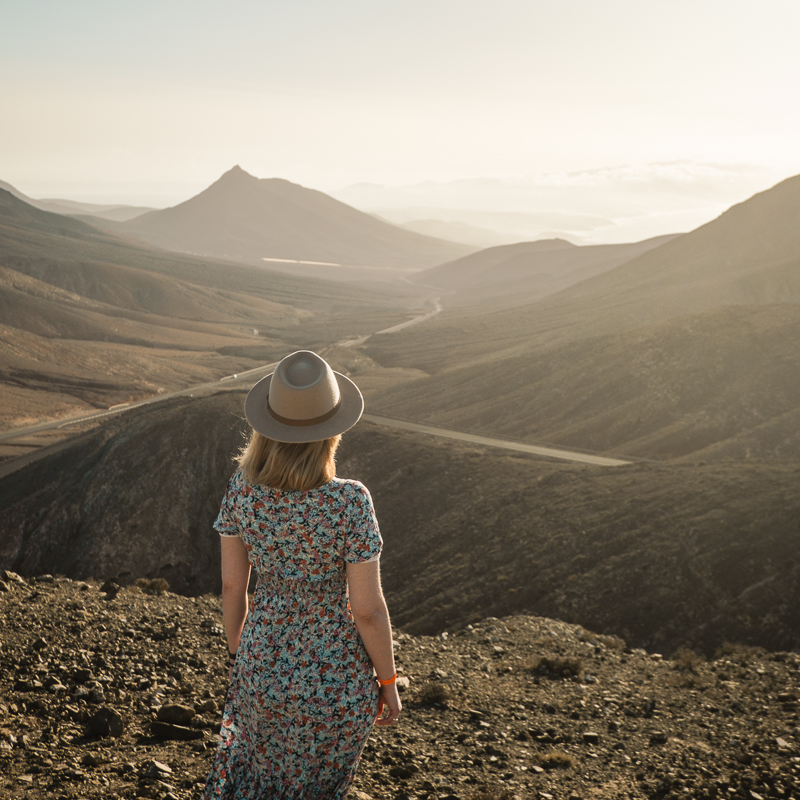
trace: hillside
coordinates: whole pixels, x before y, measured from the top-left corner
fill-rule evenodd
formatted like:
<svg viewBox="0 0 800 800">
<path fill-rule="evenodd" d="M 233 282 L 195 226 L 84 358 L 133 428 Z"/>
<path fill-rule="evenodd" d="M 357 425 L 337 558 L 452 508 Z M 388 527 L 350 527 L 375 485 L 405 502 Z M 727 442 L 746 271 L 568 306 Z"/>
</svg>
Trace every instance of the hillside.
<svg viewBox="0 0 800 800">
<path fill-rule="evenodd" d="M 235 166 L 208 188 L 193 198 L 172 208 L 152 211 L 120 225 L 117 229 L 161 247 L 177 251 L 262 265 L 265 258 L 325 262 L 363 267 L 389 268 L 410 271 L 434 265 L 471 252 L 474 248 L 440 240 L 403 230 L 350 207 L 322 193 L 279 179 L 257 179 Z"/>
<path fill-rule="evenodd" d="M 405 330 L 392 337 L 373 337 L 364 347 L 365 354 L 383 367 L 421 370 L 429 376 L 370 396 L 377 413 L 399 414 L 414 420 L 532 440 L 658 458 L 682 456 L 800 456 L 795 432 L 800 400 L 797 372 L 797 337 L 800 303 L 800 178 L 793 178 L 731 209 L 713 222 L 662 245 L 614 269 L 531 304 L 494 313 L 468 315 L 464 309 L 445 311 L 420 328 Z"/>
<path fill-rule="evenodd" d="M 442 314 L 425 329 L 410 330 L 401 336 L 372 342 L 375 352 L 384 351 L 387 358 L 413 360 L 419 368 L 439 368 L 534 342 L 535 346 L 576 341 L 727 306 L 800 302 L 800 229 L 795 222 L 800 215 L 800 176 L 796 176 L 735 206 L 710 223 L 667 242 L 607 272 L 584 281 L 541 300 L 510 311 L 505 310 L 465 323 L 463 314 Z M 418 357 L 423 349 L 431 352 L 424 362 Z"/>
<path fill-rule="evenodd" d="M 525 612 L 553 617 L 624 638 L 632 645 L 669 653 L 682 645 L 709 652 L 727 640 L 785 650 L 800 647 L 800 625 L 795 610 L 800 599 L 800 567 L 796 547 L 797 520 L 800 516 L 800 463 L 636 464 L 627 467 L 601 468 L 555 463 L 361 423 L 342 440 L 338 474 L 363 480 L 373 494 L 385 541 L 384 584 L 396 625 L 409 633 L 434 633 L 463 626 L 477 618 Z M 0 481 L 0 565 L 28 576 L 54 571 L 75 579 L 115 577 L 124 583 L 139 577 L 166 579 L 174 590 L 193 595 L 219 590 L 218 542 L 211 526 L 232 467 L 230 458 L 241 442 L 241 391 L 201 399 L 177 398 L 155 408 L 134 410 Z"/>
<path fill-rule="evenodd" d="M 623 641 L 542 617 L 489 618 L 435 638 L 394 633 L 404 712 L 397 726 L 372 729 L 349 800 L 402 800 L 411 797 L 445 800 L 513 800 L 531 797 L 642 798 L 794 797 L 798 794 L 797 654 L 727 646 L 710 662 L 686 650 L 669 658 L 628 647 Z M 194 800 L 200 796 L 214 754 L 227 686 L 219 598 L 181 598 L 149 582 L 119 590 L 114 585 L 72 581 L 43 574 L 30 583 L 4 571 L 0 596 L 0 693 L 1 785 L 10 796 L 41 800 L 54 797 L 91 799 L 154 797 Z"/>
<path fill-rule="evenodd" d="M 536 347 L 535 343 L 439 371 L 383 389 L 370 382 L 369 400 L 374 412 L 471 432 L 644 458 L 800 458 L 800 305 L 788 304 L 731 307 L 567 344 Z M 372 353 L 382 344 L 367 345 Z"/>
<path fill-rule="evenodd" d="M 413 289 L 381 294 L 319 280 L 311 282 L 260 268 L 183 256 L 152 248 L 79 221 L 35 208 L 4 191 L 0 191 L 0 332 L 6 344 L 0 357 L 0 427 L 6 428 L 44 418 L 54 418 L 95 406 L 107 406 L 155 393 L 160 389 L 177 388 L 202 382 L 269 361 L 297 347 L 328 343 L 331 337 L 358 335 L 383 326 L 387 319 L 404 320 L 407 304 L 413 301 Z"/>
<path fill-rule="evenodd" d="M 415 274 L 412 278 L 417 283 L 439 287 L 447 294 L 442 298 L 445 306 L 472 306 L 484 313 L 499 307 L 521 306 L 616 267 L 676 237 L 669 235 L 631 244 L 578 246 L 561 239 L 549 239 L 492 247 Z"/>
</svg>

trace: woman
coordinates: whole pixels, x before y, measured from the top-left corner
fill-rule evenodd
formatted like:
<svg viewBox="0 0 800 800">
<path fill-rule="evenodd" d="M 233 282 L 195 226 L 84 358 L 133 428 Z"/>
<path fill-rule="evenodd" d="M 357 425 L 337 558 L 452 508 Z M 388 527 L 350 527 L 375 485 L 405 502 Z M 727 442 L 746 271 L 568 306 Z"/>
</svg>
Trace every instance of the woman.
<svg viewBox="0 0 800 800">
<path fill-rule="evenodd" d="M 382 543 L 369 492 L 360 482 L 336 478 L 334 456 L 342 433 L 354 425 L 363 413 L 363 400 L 357 386 L 313 352 L 300 351 L 283 358 L 273 374 L 255 384 L 245 400 L 245 413 L 253 432 L 231 480 L 214 527 L 221 534 L 223 619 L 231 658 L 230 684 L 221 730 L 221 741 L 202 797 L 242 800 L 294 800 L 343 798 L 353 780 L 361 752 L 373 724 L 394 725 L 400 713 L 389 618 L 380 585 L 379 560 Z M 248 610 L 247 588 L 252 565 L 258 573 L 258 583 Z"/>
</svg>

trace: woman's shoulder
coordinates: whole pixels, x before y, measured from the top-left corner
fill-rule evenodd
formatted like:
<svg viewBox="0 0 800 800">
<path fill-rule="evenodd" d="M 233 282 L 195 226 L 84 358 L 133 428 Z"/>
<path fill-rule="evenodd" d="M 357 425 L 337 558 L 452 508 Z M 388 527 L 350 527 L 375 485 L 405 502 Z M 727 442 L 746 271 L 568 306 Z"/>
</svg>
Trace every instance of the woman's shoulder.
<svg viewBox="0 0 800 800">
<path fill-rule="evenodd" d="M 357 480 L 334 477 L 326 486 L 332 491 L 348 496 L 357 496 L 370 495 L 364 484 Z"/>
</svg>

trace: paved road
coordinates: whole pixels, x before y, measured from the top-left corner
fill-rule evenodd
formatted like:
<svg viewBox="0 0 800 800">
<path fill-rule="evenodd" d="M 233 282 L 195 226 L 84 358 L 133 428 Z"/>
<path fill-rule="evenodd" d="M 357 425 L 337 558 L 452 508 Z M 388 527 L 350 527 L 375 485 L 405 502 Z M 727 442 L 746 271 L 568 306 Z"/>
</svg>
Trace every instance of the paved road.
<svg viewBox="0 0 800 800">
<path fill-rule="evenodd" d="M 250 382 L 255 377 L 260 377 L 273 371 L 278 362 L 274 362 L 244 372 L 224 377 L 216 381 L 197 385 L 180 390 L 159 394 L 144 400 L 121 404 L 105 409 L 74 417 L 46 422 L 23 428 L 18 428 L 0 433 L 0 442 L 16 439 L 45 431 L 73 426 L 88 422 L 98 421 L 106 417 L 113 417 L 140 407 L 161 402 L 175 397 L 201 395 L 213 391 L 217 391 L 222 387 L 230 385 L 234 386 L 243 382 Z"/>
<path fill-rule="evenodd" d="M 493 447 L 551 458 L 584 463 L 600 466 L 620 466 L 633 463 L 632 461 L 609 457 L 523 443 L 455 431 L 418 423 L 370 414 L 364 414 L 363 419 L 389 427 L 417 432 L 434 436 Z"/>
<path fill-rule="evenodd" d="M 434 307 L 432 311 L 421 314 L 407 321 L 359 338 L 340 341 L 337 345 L 345 347 L 350 347 L 362 344 L 373 336 L 393 333 L 398 331 L 420 323 L 429 319 L 441 312 L 443 309 L 439 296 L 431 301 Z"/>
</svg>

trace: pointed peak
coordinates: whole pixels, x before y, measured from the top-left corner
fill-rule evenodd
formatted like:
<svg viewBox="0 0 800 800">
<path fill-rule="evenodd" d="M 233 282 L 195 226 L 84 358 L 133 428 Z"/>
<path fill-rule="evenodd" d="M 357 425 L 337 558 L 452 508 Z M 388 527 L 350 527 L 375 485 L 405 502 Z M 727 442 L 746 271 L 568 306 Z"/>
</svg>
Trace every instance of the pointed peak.
<svg viewBox="0 0 800 800">
<path fill-rule="evenodd" d="M 259 180 L 244 170 L 238 165 L 236 165 L 223 174 L 219 180 L 239 179 Z"/>
</svg>

